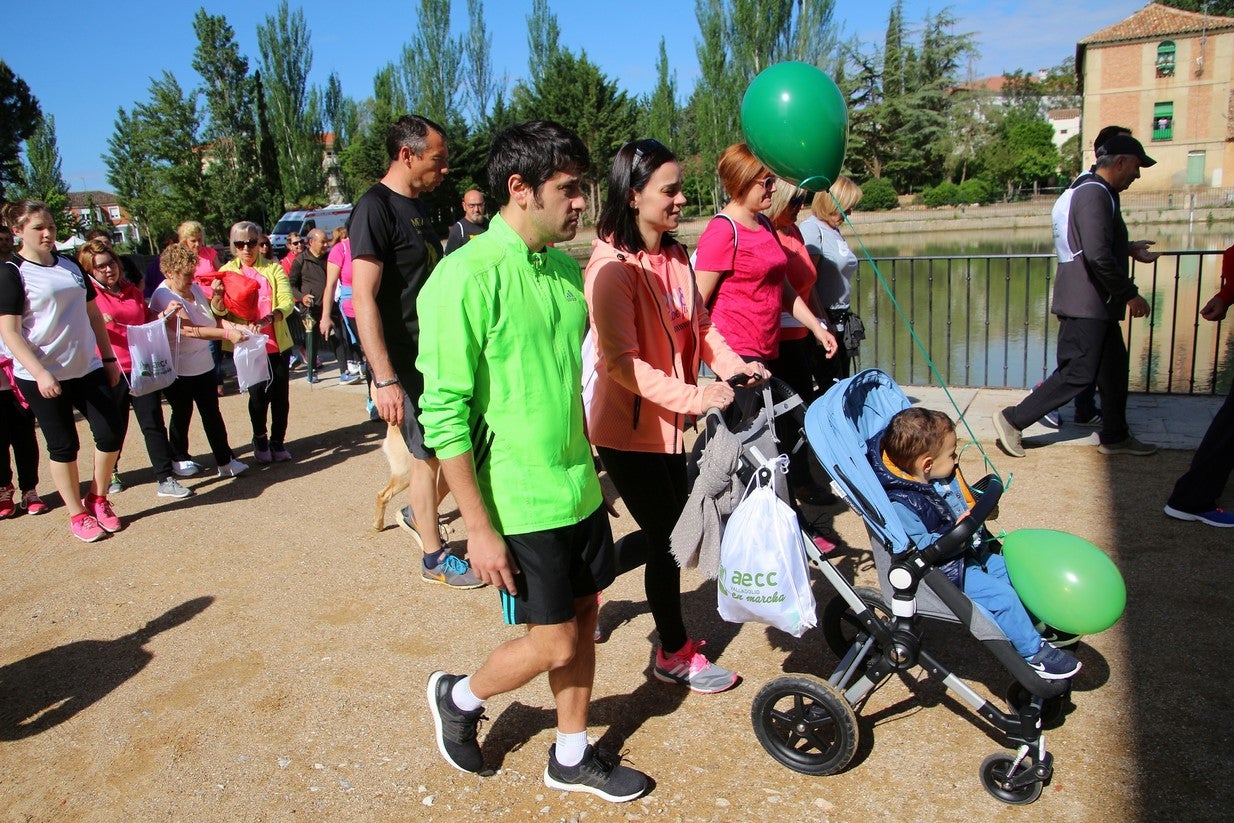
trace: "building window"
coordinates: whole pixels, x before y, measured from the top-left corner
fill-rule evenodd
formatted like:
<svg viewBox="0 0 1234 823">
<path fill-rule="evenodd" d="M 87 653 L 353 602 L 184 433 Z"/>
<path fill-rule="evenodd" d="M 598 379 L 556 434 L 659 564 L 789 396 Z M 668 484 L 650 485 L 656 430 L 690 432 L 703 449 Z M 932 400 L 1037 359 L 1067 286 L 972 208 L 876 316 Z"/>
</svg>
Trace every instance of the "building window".
<svg viewBox="0 0 1234 823">
<path fill-rule="evenodd" d="M 109 216 L 112 220 L 116 220 L 120 218 L 120 208 L 117 206 L 108 206 L 108 212 Z"/>
<path fill-rule="evenodd" d="M 1173 123 L 1174 115 L 1172 102 L 1159 102 L 1154 105 L 1154 113 L 1152 127 L 1152 141 L 1168 141 L 1173 139 Z"/>
<path fill-rule="evenodd" d="M 1158 45 L 1156 63 L 1156 75 L 1158 78 L 1167 77 L 1173 77 L 1175 72 L 1175 61 L 1176 49 L 1173 41 L 1163 41 Z"/>
</svg>

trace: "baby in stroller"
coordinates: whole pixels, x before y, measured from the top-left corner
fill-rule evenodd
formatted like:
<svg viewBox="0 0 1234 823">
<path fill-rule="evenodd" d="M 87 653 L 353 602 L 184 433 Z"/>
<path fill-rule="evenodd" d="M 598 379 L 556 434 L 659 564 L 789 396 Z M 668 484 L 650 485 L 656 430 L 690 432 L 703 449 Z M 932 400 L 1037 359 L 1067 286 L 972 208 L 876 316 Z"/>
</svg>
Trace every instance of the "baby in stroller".
<svg viewBox="0 0 1234 823">
<path fill-rule="evenodd" d="M 943 412 L 921 408 L 908 408 L 894 415 L 883 432 L 870 439 L 868 455 L 875 474 L 891 502 L 891 506 L 912 542 L 918 547 L 931 546 L 970 512 L 977 499 L 957 466 L 955 423 Z M 1077 658 L 1043 640 L 1011 584 L 1003 557 L 988 548 L 986 530 L 980 529 L 955 554 L 937 563 L 945 575 L 976 604 L 987 611 L 1018 652 L 1042 679 L 1057 680 L 1073 677 L 1082 667 Z"/>
</svg>

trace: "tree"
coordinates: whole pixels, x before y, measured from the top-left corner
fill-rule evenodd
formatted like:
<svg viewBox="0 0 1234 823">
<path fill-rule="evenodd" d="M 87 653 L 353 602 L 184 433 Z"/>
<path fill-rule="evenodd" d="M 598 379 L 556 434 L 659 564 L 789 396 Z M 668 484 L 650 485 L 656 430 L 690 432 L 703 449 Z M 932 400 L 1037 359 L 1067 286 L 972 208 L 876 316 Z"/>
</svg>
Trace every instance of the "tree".
<svg viewBox="0 0 1234 823">
<path fill-rule="evenodd" d="M 310 89 L 308 79 L 313 59 L 311 36 L 302 9 L 290 10 L 287 0 L 280 0 L 276 13 L 257 27 L 257 34 L 269 126 L 277 151 L 279 171 L 285 201 L 289 203 L 320 204 L 324 191 L 322 156 L 320 100 L 314 107 L 316 89 Z"/>
<path fill-rule="evenodd" d="M 279 165 L 279 151 L 270 124 L 266 103 L 262 74 L 259 70 L 254 76 L 257 123 L 258 166 L 261 177 L 260 193 L 264 214 L 262 226 L 273 226 L 282 214 L 286 202 Z"/>
<path fill-rule="evenodd" d="M 403 49 L 400 64 L 401 77 L 405 95 L 413 111 L 444 126 L 452 118 L 461 119 L 458 109 L 458 99 L 462 80 L 463 46 L 462 39 L 449 36 L 451 0 L 419 0 L 417 33 Z"/>
<path fill-rule="evenodd" d="M 119 109 L 105 162 L 108 168 L 108 180 L 117 193 L 117 198 L 138 224 L 151 245 L 159 235 L 172 230 L 186 219 L 201 219 L 207 208 L 200 137 L 201 119 L 195 95 L 186 95 L 173 74 L 164 71 L 162 78 L 151 82 L 147 101 L 136 105 L 130 114 L 123 107 Z"/>
<path fill-rule="evenodd" d="M 982 154 L 981 161 L 988 176 L 1004 188 L 1008 196 L 1013 196 L 1022 186 L 1034 186 L 1055 176 L 1058 172 L 1061 160 L 1053 142 L 1054 127 L 1040 116 L 1021 109 L 1008 112 L 997 126 L 993 139 Z"/>
<path fill-rule="evenodd" d="M 389 164 L 385 143 L 386 132 L 391 124 L 409 108 L 398 78 L 398 73 L 393 63 L 388 63 L 375 74 L 373 96 L 359 105 L 357 134 L 344 148 L 340 157 L 346 187 L 354 194 L 364 192 L 385 174 Z"/>
<path fill-rule="evenodd" d="M 670 72 L 665 40 L 662 36 L 659 46 L 659 52 L 656 65 L 657 75 L 657 83 L 651 94 L 643 104 L 641 135 L 658 139 L 671 148 L 676 147 L 678 136 L 678 129 L 680 110 L 677 100 L 676 75 Z"/>
<path fill-rule="evenodd" d="M 583 177 L 588 195 L 589 217 L 593 219 L 598 211 L 600 190 L 614 156 L 621 145 L 634 137 L 637 115 L 635 102 L 586 57 L 585 52 L 576 58 L 569 49 L 561 49 L 545 68 L 539 80 L 530 86 L 519 84 L 515 90 L 515 106 L 521 117 L 554 120 L 577 133 L 590 152 L 592 169 Z"/>
<path fill-rule="evenodd" d="M 495 80 L 491 57 L 491 38 L 488 34 L 484 17 L 483 0 L 467 0 L 468 20 L 468 32 L 463 41 L 465 68 L 464 76 L 471 121 L 476 124 L 484 124 L 488 119 L 490 110 L 507 83 L 504 76 L 501 81 Z"/>
<path fill-rule="evenodd" d="M 207 142 L 201 160 L 205 173 L 206 209 L 198 218 L 214 237 L 225 236 L 233 222 L 245 219 L 256 221 L 262 220 L 264 210 L 259 186 L 261 179 L 256 141 L 255 93 L 253 79 L 248 75 L 249 61 L 240 53 L 233 29 L 222 15 L 210 15 L 200 8 L 194 18 L 194 28 L 198 41 L 192 65 L 201 77 L 209 119 L 203 135 Z"/>
<path fill-rule="evenodd" d="M 0 58 L 0 198 L 6 197 L 5 186 L 20 179 L 20 149 L 22 143 L 33 135 L 42 120 L 42 113 L 37 100 L 31 93 L 28 85 L 12 71 L 5 61 Z"/>
<path fill-rule="evenodd" d="M 542 80 L 543 74 L 552 60 L 559 52 L 560 29 L 555 15 L 551 12 L 547 0 L 532 0 L 532 13 L 527 17 L 528 31 L 529 67 L 528 84 L 533 85 Z"/>
<path fill-rule="evenodd" d="M 59 239 L 66 239 L 76 231 L 76 219 L 68 219 L 69 190 L 62 173 L 62 162 L 57 143 L 54 115 L 47 115 L 41 118 L 38 126 L 25 143 L 25 157 L 22 167 L 20 184 L 15 187 L 17 196 L 41 201 L 46 204 L 57 220 Z"/>
</svg>

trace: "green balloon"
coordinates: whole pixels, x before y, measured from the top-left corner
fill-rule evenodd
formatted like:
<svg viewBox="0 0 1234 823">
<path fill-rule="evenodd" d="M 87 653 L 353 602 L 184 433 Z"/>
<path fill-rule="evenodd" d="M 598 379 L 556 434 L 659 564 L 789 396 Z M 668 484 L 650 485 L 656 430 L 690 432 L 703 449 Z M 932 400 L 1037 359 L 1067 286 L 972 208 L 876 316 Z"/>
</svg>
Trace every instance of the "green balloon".
<svg viewBox="0 0 1234 823">
<path fill-rule="evenodd" d="M 802 62 L 783 62 L 769 67 L 757 75 L 750 84 L 742 101 L 740 113 L 742 130 L 751 151 L 768 169 L 786 180 L 813 191 L 823 191 L 830 187 L 838 176 L 845 156 L 848 118 L 844 97 L 832 79 L 818 67 Z"/>
<path fill-rule="evenodd" d="M 1113 625 L 1122 616 L 1126 603 L 1126 587 L 1118 568 L 1102 550 L 1080 537 L 1060 531 L 1044 529 L 1020 529 L 1003 537 L 1002 550 L 1012 584 L 1027 609 L 1050 626 L 1065 632 L 1084 635 L 1101 632 Z"/>
</svg>

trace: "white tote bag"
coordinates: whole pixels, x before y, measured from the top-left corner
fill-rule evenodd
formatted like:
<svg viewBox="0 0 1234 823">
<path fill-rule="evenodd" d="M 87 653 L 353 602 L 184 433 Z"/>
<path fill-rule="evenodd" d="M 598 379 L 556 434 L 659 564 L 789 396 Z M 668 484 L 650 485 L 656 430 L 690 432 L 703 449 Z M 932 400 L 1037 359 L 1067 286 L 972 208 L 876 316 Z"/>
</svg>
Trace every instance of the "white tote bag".
<svg viewBox="0 0 1234 823">
<path fill-rule="evenodd" d="M 233 357 L 239 390 L 243 392 L 260 383 L 268 383 L 273 379 L 269 359 L 266 350 L 266 345 L 269 339 L 267 335 L 258 333 L 249 336 L 234 345 Z"/>
<path fill-rule="evenodd" d="M 132 362 L 130 381 L 130 394 L 134 396 L 144 396 L 167 388 L 177 377 L 165 321 L 160 319 L 141 325 L 126 327 L 130 357 Z M 180 322 L 177 318 L 177 331 Z"/>
<path fill-rule="evenodd" d="M 797 637 L 817 624 L 816 605 L 810 585 L 803 535 L 794 512 L 775 492 L 774 472 L 787 471 L 787 457 L 780 456 L 769 461 L 756 473 L 745 496 L 727 522 L 721 543 L 719 573 L 717 579 L 719 614 L 727 621 L 736 623 L 757 622 L 771 625 Z"/>
</svg>

